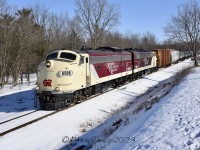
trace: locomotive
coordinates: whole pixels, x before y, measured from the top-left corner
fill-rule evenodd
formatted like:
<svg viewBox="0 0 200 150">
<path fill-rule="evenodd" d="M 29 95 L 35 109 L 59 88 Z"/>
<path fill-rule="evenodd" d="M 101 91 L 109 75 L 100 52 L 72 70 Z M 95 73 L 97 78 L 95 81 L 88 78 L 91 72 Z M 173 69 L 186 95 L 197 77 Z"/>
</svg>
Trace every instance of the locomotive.
<svg viewBox="0 0 200 150">
<path fill-rule="evenodd" d="M 111 87 L 116 87 L 122 85 L 126 82 L 129 82 L 148 73 L 155 71 L 157 68 L 157 57 L 156 52 L 147 50 L 137 49 L 122 49 L 114 47 L 101 47 L 95 50 L 88 50 L 86 49 L 73 51 L 71 50 L 60 50 L 54 51 L 47 55 L 46 60 L 39 64 L 37 71 L 37 86 L 36 88 L 40 104 L 40 109 L 51 110 L 55 110 L 63 108 L 69 105 L 72 105 L 80 102 L 95 94 L 100 93 L 107 89 Z"/>
<path fill-rule="evenodd" d="M 57 50 L 52 52 L 47 55 L 46 60 L 39 64 L 37 71 L 37 85 L 36 89 L 41 109 L 50 110 L 56 110 L 61 109 L 67 106 L 83 101 L 92 95 L 102 92 L 112 87 L 117 87 L 124 84 L 124 83 L 132 81 L 145 75 L 146 74 L 153 72 L 160 68 L 165 67 L 184 59 L 189 57 L 188 53 L 184 56 L 184 52 L 172 49 L 156 49 L 152 50 L 134 49 L 130 48 L 126 49 L 122 49 L 114 47 L 101 47 L 95 50 L 84 49 L 74 51 L 70 50 Z"/>
</svg>

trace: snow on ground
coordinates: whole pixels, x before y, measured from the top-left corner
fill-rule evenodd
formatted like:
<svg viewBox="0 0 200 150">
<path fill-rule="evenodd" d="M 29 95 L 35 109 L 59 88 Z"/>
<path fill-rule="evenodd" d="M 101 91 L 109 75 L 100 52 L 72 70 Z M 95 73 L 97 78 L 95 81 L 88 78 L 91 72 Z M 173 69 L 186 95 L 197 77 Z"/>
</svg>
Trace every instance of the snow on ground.
<svg viewBox="0 0 200 150">
<path fill-rule="evenodd" d="M 171 148 L 166 146 L 168 144 L 173 149 L 190 147 L 193 149 L 198 146 L 200 132 L 198 131 L 199 119 L 198 102 L 194 100 L 198 97 L 198 91 L 195 90 L 197 95 L 187 96 L 185 95 L 192 94 L 192 89 L 198 87 L 198 82 L 200 83 L 198 75 L 194 73 L 189 76 L 183 81 L 182 86 L 178 86 L 172 91 L 170 96 L 166 96 L 162 101 L 146 112 L 142 111 L 138 115 L 128 116 L 128 121 L 125 127 L 121 126 L 110 134 L 108 129 L 113 123 L 120 118 L 123 112 L 122 108 L 126 106 L 127 103 L 133 102 L 137 99 L 139 95 L 143 94 L 150 89 L 157 86 L 162 82 L 164 83 L 170 80 L 174 75 L 185 67 L 193 65 L 192 61 L 185 61 L 147 76 L 145 78 L 135 81 L 124 86 L 106 93 L 63 111 L 52 116 L 13 132 L 1 137 L 0 138 L 0 149 L 28 149 L 54 149 L 69 149 L 72 147 L 76 147 L 77 141 L 72 145 L 68 145 L 69 143 L 68 138 L 75 140 L 72 138 L 81 138 L 85 141 L 94 137 L 102 135 L 111 135 L 107 138 L 118 137 L 132 137 L 132 141 L 127 143 L 123 142 L 98 143 L 92 147 L 96 149 L 103 146 L 107 149 L 147 149 L 145 148 L 156 149 L 156 145 L 160 149 Z M 15 105 L 13 105 L 11 111 L 6 114 L 18 112 L 14 111 Z M 182 93 L 181 97 L 175 97 L 178 92 Z M 0 118 L 6 116 L 5 114 L 0 114 Z M 4 100 L 8 101 L 7 96 L 4 96 Z M 187 146 L 181 146 L 185 141 Z M 0 106 L 2 101 L 0 96 Z M 187 82 L 187 88 L 184 86 Z M 188 137 L 186 141 L 183 138 Z M 181 134 L 175 135 L 176 132 Z M 33 92 L 29 94 L 33 96 Z M 0 108 L 4 108 L 3 104 Z M 185 90 L 181 92 L 182 88 Z M 190 101 L 192 98 L 194 101 Z M 192 106 L 192 112 L 190 109 Z M 187 110 L 183 108 L 188 108 Z"/>
<path fill-rule="evenodd" d="M 96 145 L 93 149 L 101 148 L 105 148 L 111 150 L 123 149 L 126 150 L 146 149 L 181 150 L 185 149 L 198 150 L 200 149 L 200 93 L 199 89 L 200 85 L 200 68 L 195 68 L 191 74 L 189 75 L 165 97 L 161 101 L 148 111 L 142 113 L 137 117 L 138 119 L 131 118 L 130 123 L 126 127 L 122 127 L 115 132 L 109 139 L 115 139 L 115 142 L 111 142 L 110 144 L 100 143 Z M 134 140 L 124 140 L 125 136 L 127 138 L 131 138 Z M 121 142 L 118 140 L 121 136 Z"/>
<path fill-rule="evenodd" d="M 2 122 L 9 119 L 25 114 L 34 110 L 36 110 L 36 108 L 34 108 L 34 97 L 35 89 L 34 91 L 36 80 L 36 76 L 37 75 L 34 74 L 30 75 L 30 83 L 28 83 L 24 78 L 24 82 L 23 85 L 13 87 L 10 85 L 5 85 L 3 89 L 0 89 L 0 122 Z"/>
<path fill-rule="evenodd" d="M 24 75 L 23 80 L 23 85 L 19 84 L 19 85 L 13 87 L 11 83 L 10 82 L 7 86 L 6 84 L 3 89 L 0 89 L 0 97 L 12 94 L 16 94 L 17 92 L 28 91 L 26 90 L 31 90 L 35 87 L 36 83 L 36 74 L 30 74 L 30 82 L 27 81 Z M 10 80 L 11 82 L 11 79 Z"/>
</svg>

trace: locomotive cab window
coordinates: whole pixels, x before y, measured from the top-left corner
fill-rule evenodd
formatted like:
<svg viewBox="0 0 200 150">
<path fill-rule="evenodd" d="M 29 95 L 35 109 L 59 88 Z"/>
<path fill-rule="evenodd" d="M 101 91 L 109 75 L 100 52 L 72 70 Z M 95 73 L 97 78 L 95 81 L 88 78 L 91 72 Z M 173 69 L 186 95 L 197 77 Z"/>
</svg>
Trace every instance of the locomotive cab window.
<svg viewBox="0 0 200 150">
<path fill-rule="evenodd" d="M 58 54 L 58 52 L 53 53 L 49 54 L 46 58 L 46 60 L 51 60 L 57 58 Z"/>
<path fill-rule="evenodd" d="M 76 55 L 71 53 L 62 52 L 60 55 L 60 58 L 71 60 L 73 61 L 76 60 Z"/>
</svg>

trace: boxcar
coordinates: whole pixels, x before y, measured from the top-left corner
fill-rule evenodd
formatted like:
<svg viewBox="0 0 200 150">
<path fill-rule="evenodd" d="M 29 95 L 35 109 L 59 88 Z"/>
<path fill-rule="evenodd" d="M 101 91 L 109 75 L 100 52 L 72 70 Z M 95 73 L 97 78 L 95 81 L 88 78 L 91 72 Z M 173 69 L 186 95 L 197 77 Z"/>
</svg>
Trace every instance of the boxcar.
<svg viewBox="0 0 200 150">
<path fill-rule="evenodd" d="M 171 63 L 177 63 L 179 60 L 179 51 L 174 49 L 169 49 L 170 51 L 171 57 L 170 55 L 171 59 Z"/>
<path fill-rule="evenodd" d="M 155 49 L 152 51 L 156 52 L 157 60 L 157 67 L 159 68 L 169 66 L 171 63 L 171 51 L 168 49 Z"/>
</svg>

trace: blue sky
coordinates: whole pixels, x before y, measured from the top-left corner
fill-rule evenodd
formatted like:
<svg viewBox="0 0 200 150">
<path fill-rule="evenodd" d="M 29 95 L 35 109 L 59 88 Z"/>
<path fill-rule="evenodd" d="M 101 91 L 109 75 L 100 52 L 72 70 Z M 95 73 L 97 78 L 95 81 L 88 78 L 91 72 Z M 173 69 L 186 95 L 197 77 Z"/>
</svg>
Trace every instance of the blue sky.
<svg viewBox="0 0 200 150">
<path fill-rule="evenodd" d="M 177 6 L 187 2 L 191 0 L 109 0 L 109 2 L 111 2 L 119 4 L 121 13 L 120 23 L 116 28 L 116 30 L 120 31 L 122 33 L 132 32 L 133 33 L 143 33 L 147 31 L 149 31 L 154 34 L 156 35 L 157 41 L 161 42 L 162 41 L 168 37 L 165 37 L 163 29 L 169 21 L 171 16 L 175 14 L 177 10 Z M 7 0 L 8 4 L 16 5 L 19 8 L 27 6 L 32 3 L 37 2 L 43 3 L 44 5 L 48 7 L 51 12 L 55 12 L 57 13 L 62 12 L 66 12 L 70 15 L 68 16 L 74 16 L 75 0 Z"/>
</svg>

